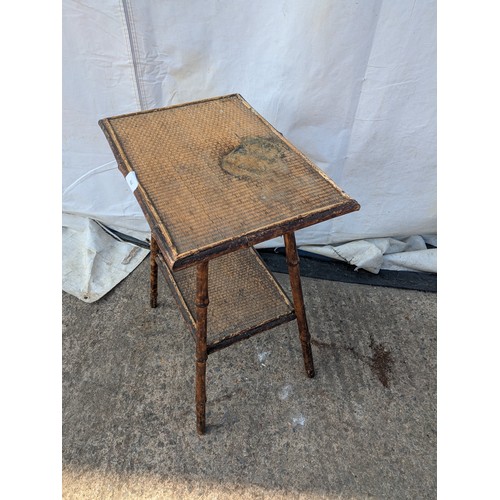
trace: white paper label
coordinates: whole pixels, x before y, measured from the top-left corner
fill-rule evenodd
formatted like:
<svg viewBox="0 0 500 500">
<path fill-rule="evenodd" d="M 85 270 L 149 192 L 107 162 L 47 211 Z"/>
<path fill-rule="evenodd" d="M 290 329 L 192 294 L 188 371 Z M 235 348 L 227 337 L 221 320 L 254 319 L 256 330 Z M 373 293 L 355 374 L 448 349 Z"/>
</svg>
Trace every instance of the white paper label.
<svg viewBox="0 0 500 500">
<path fill-rule="evenodd" d="M 138 186 L 138 181 L 135 172 L 132 171 L 128 173 L 125 178 L 132 192 L 136 191 L 135 190 Z"/>
</svg>

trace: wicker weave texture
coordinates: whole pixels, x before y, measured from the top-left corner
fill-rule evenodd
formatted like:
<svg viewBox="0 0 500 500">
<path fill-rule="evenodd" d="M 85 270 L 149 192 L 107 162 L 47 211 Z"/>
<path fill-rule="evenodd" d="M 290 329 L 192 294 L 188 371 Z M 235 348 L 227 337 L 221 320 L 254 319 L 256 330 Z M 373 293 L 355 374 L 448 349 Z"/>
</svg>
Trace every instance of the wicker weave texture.
<svg viewBox="0 0 500 500">
<path fill-rule="evenodd" d="M 207 340 L 211 343 L 277 318 L 287 315 L 293 311 L 293 306 L 253 249 L 244 249 L 220 257 L 209 262 L 208 292 L 209 296 Z M 192 317 L 196 319 L 196 267 L 191 267 L 173 272 L 173 276 Z"/>
<path fill-rule="evenodd" d="M 134 170 L 140 183 L 172 241 L 175 253 L 181 254 L 237 237 L 309 212 L 352 200 L 324 176 L 307 160 L 290 146 L 237 95 L 220 98 L 147 112 L 110 118 L 109 123 L 130 168 Z"/>
</svg>

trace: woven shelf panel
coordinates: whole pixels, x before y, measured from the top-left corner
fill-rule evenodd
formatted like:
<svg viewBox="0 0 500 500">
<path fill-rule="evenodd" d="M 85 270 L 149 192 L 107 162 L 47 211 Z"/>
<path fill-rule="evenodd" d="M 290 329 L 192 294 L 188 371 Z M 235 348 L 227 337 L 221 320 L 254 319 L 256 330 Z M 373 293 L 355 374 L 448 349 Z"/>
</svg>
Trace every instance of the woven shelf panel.
<svg viewBox="0 0 500 500">
<path fill-rule="evenodd" d="M 177 253 L 181 254 L 262 228 L 305 213 L 348 201 L 349 197 L 319 173 L 315 167 L 282 141 L 281 137 L 238 96 L 229 96 L 206 101 L 109 119 L 110 124 L 128 162 L 170 236 Z"/>
<path fill-rule="evenodd" d="M 253 249 L 243 249 L 209 261 L 208 292 L 209 296 L 207 338 L 210 343 L 288 314 L 293 311 L 293 307 L 287 297 L 271 275 Z M 173 272 L 174 278 L 192 317 L 196 318 L 195 298 L 196 294 L 196 267 L 192 267 Z"/>
</svg>

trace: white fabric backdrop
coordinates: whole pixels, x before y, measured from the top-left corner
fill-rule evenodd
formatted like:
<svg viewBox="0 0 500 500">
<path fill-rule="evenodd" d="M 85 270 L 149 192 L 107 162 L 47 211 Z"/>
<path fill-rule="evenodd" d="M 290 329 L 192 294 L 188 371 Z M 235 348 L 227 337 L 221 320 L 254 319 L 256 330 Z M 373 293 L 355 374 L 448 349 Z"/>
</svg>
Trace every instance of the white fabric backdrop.
<svg viewBox="0 0 500 500">
<path fill-rule="evenodd" d="M 113 156 L 96 121 L 103 117 L 237 92 L 362 205 L 360 211 L 297 232 L 297 240 L 300 245 L 337 245 L 355 240 L 383 238 L 401 239 L 413 235 L 436 234 L 436 6 L 434 0 L 305 0 L 243 1 L 193 0 L 180 2 L 173 0 L 79 0 L 63 1 L 63 211 L 73 217 L 66 218 L 63 245 L 82 239 L 66 236 L 95 226 L 72 223 L 79 217 L 96 219 L 121 231 L 144 239 L 149 231 L 138 205 L 115 166 Z M 113 276 L 97 297 L 116 284 Z M 73 277 L 78 275 L 78 262 L 71 262 Z M 77 284 L 69 291 L 80 297 Z M 268 246 L 280 244 L 273 239 Z"/>
</svg>

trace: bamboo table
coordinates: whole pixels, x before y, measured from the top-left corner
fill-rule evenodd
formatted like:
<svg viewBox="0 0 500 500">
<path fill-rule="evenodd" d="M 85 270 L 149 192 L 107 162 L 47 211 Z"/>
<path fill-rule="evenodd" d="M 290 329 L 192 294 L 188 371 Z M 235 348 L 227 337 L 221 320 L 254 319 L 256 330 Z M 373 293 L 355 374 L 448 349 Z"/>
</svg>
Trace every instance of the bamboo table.
<svg viewBox="0 0 500 500">
<path fill-rule="evenodd" d="M 196 407 L 197 429 L 200 434 L 205 433 L 206 363 L 209 354 L 288 321 L 297 320 L 306 373 L 310 377 L 314 377 L 314 366 L 300 280 L 299 264 L 294 231 L 359 209 L 359 204 L 340 189 L 320 170 L 265 120 L 238 93 L 185 104 L 102 119 L 99 123 L 117 160 L 119 168 L 133 191 L 151 228 L 151 256 L 150 301 L 152 308 L 157 306 L 157 273 L 161 270 L 196 341 Z M 284 239 L 293 300 L 293 305 L 251 245 L 282 235 Z"/>
</svg>

